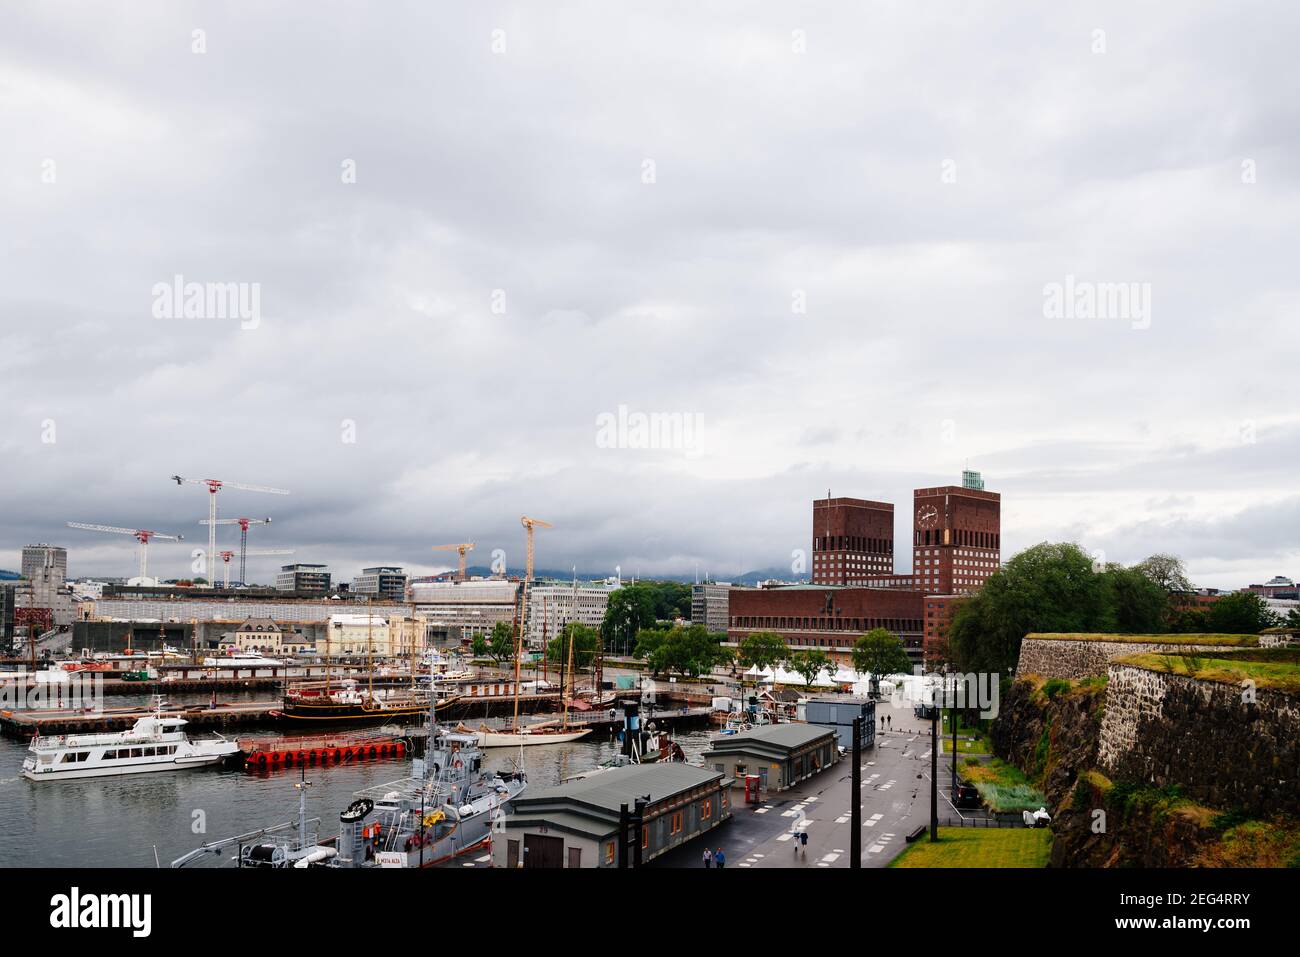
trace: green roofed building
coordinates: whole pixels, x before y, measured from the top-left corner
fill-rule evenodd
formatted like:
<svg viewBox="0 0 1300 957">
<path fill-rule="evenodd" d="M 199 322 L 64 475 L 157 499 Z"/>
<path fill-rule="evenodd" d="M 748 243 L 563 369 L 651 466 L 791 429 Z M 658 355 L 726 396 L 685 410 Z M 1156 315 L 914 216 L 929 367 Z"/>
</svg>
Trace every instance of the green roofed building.
<svg viewBox="0 0 1300 957">
<path fill-rule="evenodd" d="M 761 790 L 783 790 L 820 772 L 838 761 L 837 737 L 834 728 L 802 723 L 784 723 L 758 727 L 715 739 L 701 758 L 707 766 L 740 784 L 749 776 L 757 776 Z"/>
<path fill-rule="evenodd" d="M 633 813 L 638 799 L 647 799 L 640 836 L 642 863 L 711 830 L 730 817 L 728 783 L 720 772 L 680 763 L 653 763 L 610 768 L 547 789 L 529 789 L 509 804 L 509 812 L 491 843 L 494 867 L 559 868 L 617 867 L 621 806 Z M 633 842 L 638 838 L 633 829 L 628 836 Z"/>
</svg>

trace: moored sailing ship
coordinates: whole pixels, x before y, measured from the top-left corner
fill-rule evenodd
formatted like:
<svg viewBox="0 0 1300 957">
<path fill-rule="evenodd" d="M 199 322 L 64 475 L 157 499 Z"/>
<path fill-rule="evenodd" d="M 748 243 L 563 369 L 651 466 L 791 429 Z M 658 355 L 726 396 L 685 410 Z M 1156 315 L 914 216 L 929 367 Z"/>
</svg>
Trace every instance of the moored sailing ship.
<svg viewBox="0 0 1300 957">
<path fill-rule="evenodd" d="M 440 714 L 454 704 L 459 697 L 454 695 L 439 695 L 436 690 L 425 688 L 361 688 L 355 679 L 347 679 L 337 686 L 301 686 L 286 691 L 278 717 L 285 721 L 302 724 L 332 722 L 371 723 L 410 723 L 422 720 L 427 715 L 432 703 Z"/>
</svg>

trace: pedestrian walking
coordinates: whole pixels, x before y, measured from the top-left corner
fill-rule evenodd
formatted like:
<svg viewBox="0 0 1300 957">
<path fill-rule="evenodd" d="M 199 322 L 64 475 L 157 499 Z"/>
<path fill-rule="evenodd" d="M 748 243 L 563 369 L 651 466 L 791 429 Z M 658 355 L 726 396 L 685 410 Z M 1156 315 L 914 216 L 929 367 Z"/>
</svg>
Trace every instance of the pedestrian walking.
<svg viewBox="0 0 1300 957">
<path fill-rule="evenodd" d="M 714 861 L 716 868 L 720 870 L 724 868 L 725 864 L 725 856 L 722 848 L 718 847 L 714 856 Z"/>
<path fill-rule="evenodd" d="M 801 831 L 799 837 L 799 842 L 802 849 L 803 855 L 806 859 L 806 851 L 808 840 L 807 831 Z"/>
<path fill-rule="evenodd" d="M 892 731 L 892 716 L 887 716 L 886 718 L 888 726 Z"/>
<path fill-rule="evenodd" d="M 705 868 L 707 869 L 711 868 L 713 857 L 712 852 L 706 847 L 703 853 L 703 863 Z"/>
</svg>

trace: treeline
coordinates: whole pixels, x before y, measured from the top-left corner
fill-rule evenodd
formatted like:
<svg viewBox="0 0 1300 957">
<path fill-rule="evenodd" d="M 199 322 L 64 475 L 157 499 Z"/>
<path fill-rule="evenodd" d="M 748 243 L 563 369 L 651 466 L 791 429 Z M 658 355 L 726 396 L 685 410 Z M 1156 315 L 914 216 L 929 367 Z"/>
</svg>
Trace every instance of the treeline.
<svg viewBox="0 0 1300 957">
<path fill-rule="evenodd" d="M 988 579 L 980 591 L 960 602 L 948 630 L 947 658 L 959 671 L 1013 673 L 1023 636 L 1031 632 L 1140 634 L 1173 633 L 1218 633 L 1253 634 L 1280 623 L 1261 597 L 1252 593 L 1234 593 L 1220 597 L 1208 607 L 1197 605 L 1181 559 L 1160 553 L 1129 567 L 1115 562 L 1099 565 L 1079 545 L 1068 543 L 1042 543 L 1018 553 Z"/>
</svg>

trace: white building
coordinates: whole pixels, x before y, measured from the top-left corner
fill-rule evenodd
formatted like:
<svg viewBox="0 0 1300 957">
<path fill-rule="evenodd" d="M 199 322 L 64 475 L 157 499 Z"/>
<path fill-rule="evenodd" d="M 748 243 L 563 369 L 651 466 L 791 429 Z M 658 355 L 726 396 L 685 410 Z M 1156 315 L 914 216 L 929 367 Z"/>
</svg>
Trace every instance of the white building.
<svg viewBox="0 0 1300 957">
<path fill-rule="evenodd" d="M 332 614 L 328 621 L 325 640 L 316 643 L 317 652 L 332 658 L 343 657 L 408 657 L 423 650 L 419 638 L 421 630 L 420 621 L 402 616 L 383 617 L 378 615 L 356 614 Z"/>
<path fill-rule="evenodd" d="M 604 618 L 610 596 L 619 586 L 615 584 L 601 583 L 569 584 L 549 583 L 541 584 L 535 582 L 528 591 L 526 638 L 530 646 L 541 647 L 544 633 L 547 642 L 558 636 L 569 622 L 574 621 L 591 628 L 599 628 Z"/>
<path fill-rule="evenodd" d="M 503 579 L 471 579 L 467 581 L 414 581 L 409 587 L 417 613 L 426 619 L 431 636 L 457 641 L 468 641 L 478 635 L 489 636 L 497 622 L 513 623 L 516 615 L 520 582 Z"/>
</svg>

